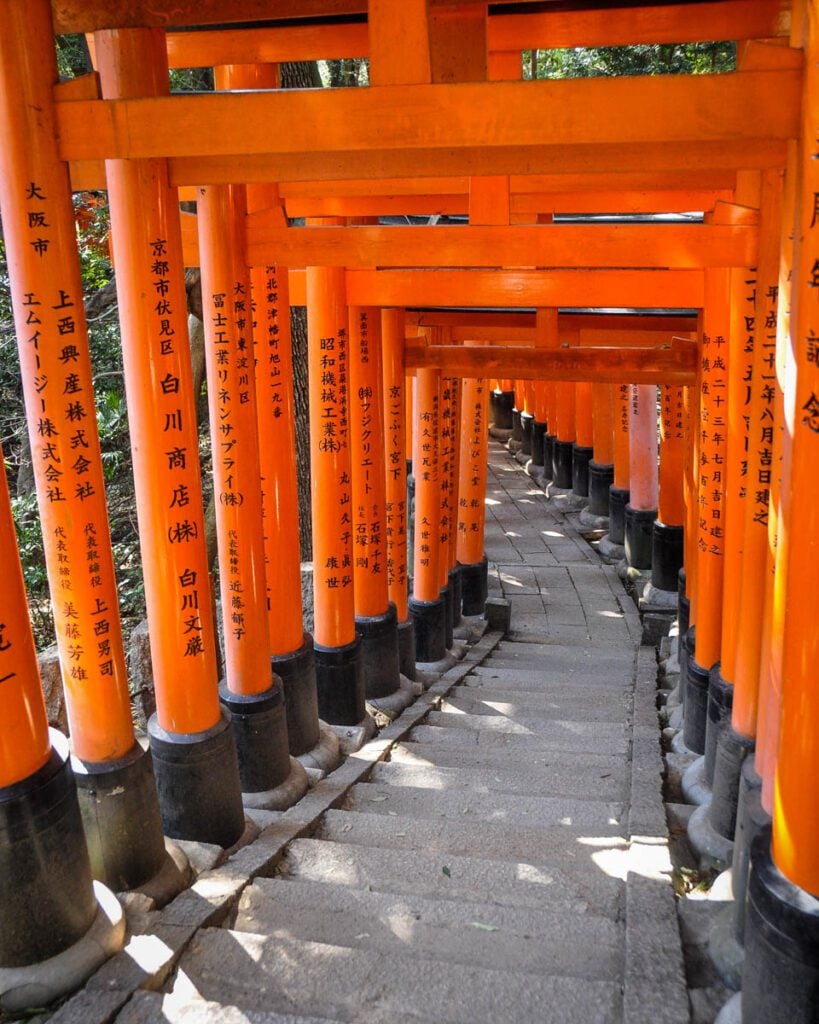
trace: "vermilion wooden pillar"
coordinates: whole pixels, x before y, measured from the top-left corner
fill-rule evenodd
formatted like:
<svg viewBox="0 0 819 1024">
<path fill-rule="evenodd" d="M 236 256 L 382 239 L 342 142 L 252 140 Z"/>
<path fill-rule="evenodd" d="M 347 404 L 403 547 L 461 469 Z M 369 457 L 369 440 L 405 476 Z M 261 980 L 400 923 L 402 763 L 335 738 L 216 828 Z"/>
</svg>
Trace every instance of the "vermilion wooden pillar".
<svg viewBox="0 0 819 1024">
<path fill-rule="evenodd" d="M 620 384 L 615 387 L 612 400 L 613 422 L 614 478 L 609 491 L 609 528 L 608 539 L 611 544 L 621 548 L 625 543 L 625 509 L 629 501 L 630 447 L 630 384 Z"/>
<path fill-rule="evenodd" d="M 573 481 L 572 470 L 572 457 L 576 431 L 576 385 L 571 382 L 558 382 L 554 385 L 555 391 L 555 439 L 553 443 L 553 467 L 552 478 L 554 486 L 562 490 L 571 489 Z"/>
<path fill-rule="evenodd" d="M 386 471 L 385 522 L 387 550 L 387 581 L 390 601 L 395 605 L 398 619 L 399 661 L 402 675 L 415 680 L 415 645 L 413 624 L 408 609 L 408 526 L 409 518 L 407 484 L 407 436 L 410 430 L 406 413 L 411 406 L 411 378 L 405 378 L 403 357 L 404 343 L 404 310 L 386 308 L 382 313 L 382 358 Z"/>
<path fill-rule="evenodd" d="M 678 589 L 678 574 L 683 565 L 685 506 L 683 485 L 686 455 L 685 434 L 686 429 L 685 388 L 675 385 L 663 385 L 660 389 L 659 481 L 658 500 L 658 517 L 653 526 L 652 545 L 652 586 L 658 590 L 676 594 Z"/>
<path fill-rule="evenodd" d="M 250 276 L 246 268 L 246 198 L 244 186 L 207 186 L 197 190 L 197 205 L 210 424 L 226 675 L 220 687 L 221 703 L 230 710 L 237 747 L 244 804 L 275 811 L 287 808 L 307 790 L 307 777 L 301 765 L 290 758 L 281 679 L 271 672 L 264 545 L 252 326 L 253 315 Z M 232 86 L 229 70 L 219 67 L 216 74 L 217 88 Z"/>
<path fill-rule="evenodd" d="M 446 563 L 446 553 L 440 545 L 441 483 L 440 448 L 440 373 L 433 369 L 419 369 L 416 374 L 416 406 L 413 465 L 415 481 L 415 536 L 413 593 L 409 601 L 409 609 L 415 625 L 417 662 L 432 663 L 441 661 L 446 653 L 446 602 L 441 596 L 442 563 Z"/>
<path fill-rule="evenodd" d="M 793 392 L 786 388 L 786 414 L 789 418 L 785 434 L 779 539 L 785 543 L 787 564 L 784 625 L 780 740 L 777 754 L 771 846 L 764 830 L 752 846 L 746 925 L 746 960 L 743 974 L 742 1015 L 747 1024 L 791 1022 L 805 1024 L 815 1015 L 819 968 L 815 954 L 819 938 L 819 817 L 814 784 L 819 765 L 819 733 L 816 728 L 818 708 L 815 672 L 819 642 L 811 596 L 819 547 L 819 506 L 816 477 L 819 454 L 819 324 L 816 303 L 817 268 L 819 264 L 819 226 L 816 215 L 819 177 L 816 155 L 816 133 L 819 122 L 819 12 L 812 3 L 795 8 L 796 32 L 805 51 L 800 141 L 798 151 L 792 306 L 790 329 L 795 385 Z"/>
<path fill-rule="evenodd" d="M 80 967 L 62 974 L 98 915 L 82 821 L 65 737 L 49 733 L 4 467 L 0 471 L 0 550 L 4 572 L 4 605 L 0 635 L 0 1005 L 5 1010 L 28 1010 L 33 991 L 54 999 L 78 985 L 116 948 L 116 941 Z M 31 429 L 34 464 L 46 463 L 61 472 L 49 485 L 62 491 L 77 515 L 81 505 L 74 489 L 85 482 L 75 466 L 58 461 L 69 447 L 48 448 L 70 425 L 59 413 L 76 398 L 64 391 L 69 370 L 55 359 L 44 369 L 36 363 L 76 339 L 90 385 L 80 281 L 67 168 L 57 157 L 52 90 L 57 80 L 50 7 L 46 2 L 25 3 L 15 1 L 6 5 L 0 43 L 0 134 L 4 155 L 0 202 L 28 417 L 38 424 L 53 423 L 54 432 Z M 92 626 L 89 570 L 78 562 L 85 518 L 66 534 L 70 589 L 60 590 L 58 573 L 50 580 L 57 628 L 79 623 L 76 612 L 64 614 L 69 603 L 83 610 L 82 625 L 90 631 L 74 640 L 83 658 L 62 663 L 88 666 L 94 676 L 73 681 L 92 696 L 99 694 L 98 655 Z M 103 741 L 101 761 L 110 756 L 110 744 L 120 737 L 127 743 L 121 729 L 106 733 L 105 725 L 116 723 L 117 686 L 125 682 L 114 678 L 111 721 L 82 738 Z M 48 499 L 41 472 L 36 479 L 45 535 L 61 523 L 44 515 L 56 501 Z M 99 466 L 92 479 L 101 485 L 96 511 L 106 526 Z M 59 334 L 67 316 L 79 338 Z M 37 391 L 44 396 L 42 406 L 31 405 Z M 22 968 L 16 979 L 4 968 Z"/>
<path fill-rule="evenodd" d="M 629 441 L 629 500 L 625 510 L 625 547 L 627 561 L 631 567 L 643 570 L 651 569 L 653 524 L 657 516 L 658 488 L 657 391 L 655 385 L 632 385 L 630 400 Z"/>
<path fill-rule="evenodd" d="M 72 739 L 73 760 L 94 875 L 121 890 L 148 882 L 164 864 L 165 852 L 151 763 L 134 737 L 109 528 L 77 244 L 67 166 L 58 157 L 52 89 L 58 75 L 52 46 L 18 36 L 0 109 L 4 161 L 0 197 L 27 424 L 60 664 Z M 4 42 L 24 27 L 24 10 L 13 4 L 4 31 Z M 32 18 L 42 18 L 37 32 L 50 35 L 50 13 L 41 9 Z"/>
<path fill-rule="evenodd" d="M 221 713 L 218 695 L 216 648 L 204 530 L 194 396 L 192 391 L 180 225 L 176 192 L 169 187 L 166 161 L 157 159 L 136 161 L 114 160 L 106 163 L 136 494 L 141 547 L 151 555 L 143 560 L 144 576 L 157 712 L 148 725 L 166 835 L 231 846 L 245 829 L 236 752 L 228 713 Z M 110 98 L 161 95 L 168 91 L 164 34 L 157 29 L 97 33 L 95 42 L 104 95 Z"/>
<path fill-rule="evenodd" d="M 349 429 L 349 332 L 344 268 L 307 267 L 308 358 L 309 371 L 314 581 L 314 638 L 320 717 L 338 728 L 343 745 L 358 747 L 372 731 L 374 722 L 366 712 L 359 640 L 356 636 L 353 578 L 353 542 L 354 520 Z M 337 223 L 328 218 L 315 224 Z"/>
<path fill-rule="evenodd" d="M 381 309 L 373 307 L 350 307 L 350 425 L 353 513 L 353 558 L 356 630 L 360 642 L 365 696 L 385 713 L 396 714 L 412 699 L 410 689 L 401 690 L 397 608 L 389 598 L 386 508 L 386 477 L 383 398 Z"/>
<path fill-rule="evenodd" d="M 594 430 L 593 387 L 591 382 L 576 382 L 575 387 L 575 440 L 572 453 L 572 491 L 577 497 L 587 498 L 589 494 L 589 466 L 594 455 Z"/>
<path fill-rule="evenodd" d="M 696 599 L 693 610 L 696 631 L 693 657 L 689 660 L 686 680 L 684 737 L 687 748 L 697 753 L 704 753 L 709 673 L 720 657 L 725 526 L 724 513 L 725 461 L 728 424 L 728 400 L 729 344 L 731 315 L 730 271 L 707 269 L 701 350 L 699 439 L 697 491 L 698 524 L 697 548 Z"/>
<path fill-rule="evenodd" d="M 483 615 L 488 590 L 487 561 L 484 551 L 486 477 L 487 473 L 487 434 L 486 425 L 489 387 L 485 380 L 464 379 L 462 386 L 457 541 L 457 557 L 461 567 L 463 602 L 462 609 L 465 616 Z"/>
<path fill-rule="evenodd" d="M 606 383 L 593 383 L 592 388 L 593 420 L 593 458 L 589 465 L 589 499 L 588 512 L 595 516 L 608 517 L 609 509 L 609 489 L 614 479 L 613 405 L 613 386 Z"/>
</svg>

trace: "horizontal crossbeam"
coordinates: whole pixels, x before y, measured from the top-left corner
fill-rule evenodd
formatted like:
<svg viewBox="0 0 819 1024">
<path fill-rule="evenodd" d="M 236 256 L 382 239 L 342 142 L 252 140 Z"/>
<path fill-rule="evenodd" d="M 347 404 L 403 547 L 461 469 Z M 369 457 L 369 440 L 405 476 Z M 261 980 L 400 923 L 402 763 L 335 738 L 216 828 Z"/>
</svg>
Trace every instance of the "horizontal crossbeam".
<svg viewBox="0 0 819 1024">
<path fill-rule="evenodd" d="M 791 70 L 746 72 L 722 75 L 495 83 L 185 95 L 136 100 L 76 100 L 57 104 L 61 156 L 68 161 L 114 158 L 175 157 L 175 184 L 207 184 L 215 180 L 251 180 L 263 167 L 266 180 L 315 180 L 464 173 L 471 174 L 561 172 L 607 168 L 612 172 L 667 167 L 779 165 L 784 159 L 785 140 L 797 136 L 800 72 Z M 248 169 L 239 170 L 235 158 L 243 157 Z"/>
<path fill-rule="evenodd" d="M 566 381 L 590 381 L 614 383 L 658 383 L 692 385 L 696 382 L 697 346 L 692 344 L 680 348 L 631 350 L 622 348 L 592 349 L 573 348 L 543 349 L 511 347 L 407 344 L 405 348 L 405 365 L 409 368 L 436 368 L 455 376 L 478 378 L 513 377 L 517 379 L 540 379 Z"/>
<path fill-rule="evenodd" d="M 757 260 L 757 231 L 751 227 L 680 224 L 564 224 L 502 227 L 462 226 L 399 226 L 303 227 L 271 228 L 252 216 L 248 220 L 248 261 L 251 266 L 277 263 L 291 267 L 312 265 L 358 267 L 517 267 L 526 266 L 564 268 L 663 268 L 690 269 L 721 266 L 752 266 Z"/>
</svg>

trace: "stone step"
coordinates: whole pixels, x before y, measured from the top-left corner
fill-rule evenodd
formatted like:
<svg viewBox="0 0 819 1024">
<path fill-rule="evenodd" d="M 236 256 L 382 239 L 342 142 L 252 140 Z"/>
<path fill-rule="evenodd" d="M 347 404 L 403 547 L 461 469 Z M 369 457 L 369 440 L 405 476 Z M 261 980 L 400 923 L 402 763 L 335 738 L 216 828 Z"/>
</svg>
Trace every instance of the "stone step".
<svg viewBox="0 0 819 1024">
<path fill-rule="evenodd" d="M 207 928 L 198 934 L 181 960 L 180 971 L 202 997 L 254 1011 L 298 1012 L 365 1024 L 393 1024 L 397 1021 L 433 1021 L 442 1024 L 532 1024 L 615 1024 L 623 1018 L 619 984 L 472 967 L 460 964 L 437 963 L 435 970 L 392 952 L 361 950 L 279 936 L 269 936 Z"/>
<path fill-rule="evenodd" d="M 197 998 L 193 994 L 183 997 L 175 993 L 168 994 L 138 990 L 116 1017 L 116 1024 L 190 1024 L 289 1024 L 331 1024 L 340 1018 L 305 1016 L 284 1011 L 278 1012 L 267 1010 L 246 1010 L 205 999 Z"/>
<path fill-rule="evenodd" d="M 545 738 L 572 736 L 580 738 L 619 738 L 625 735 L 626 728 L 622 720 L 613 722 L 591 722 L 582 720 L 546 719 L 536 716 L 523 715 L 513 720 L 502 714 L 470 714 L 458 711 L 432 711 L 425 720 L 429 726 L 442 726 L 448 728 L 499 732 L 523 735 L 541 736 Z"/>
<path fill-rule="evenodd" d="M 625 872 L 625 854 L 628 844 L 619 826 L 596 827 L 594 837 L 567 827 L 542 828 L 518 823 L 430 819 L 415 817 L 395 817 L 364 812 L 329 811 L 315 837 L 352 845 L 396 849 L 417 849 L 492 860 L 530 862 L 559 865 L 561 870 L 582 881 L 588 873 L 599 874 L 604 864 L 608 877 L 623 879 Z"/>
<path fill-rule="evenodd" d="M 545 693 L 527 701 L 488 699 L 484 694 L 472 695 L 459 688 L 455 693 L 441 703 L 439 711 L 484 716 L 502 716 L 511 720 L 520 720 L 541 718 L 545 720 L 557 719 L 596 722 L 622 723 L 630 709 L 630 701 L 625 695 L 618 698 L 591 698 L 584 695 L 557 696 Z"/>
<path fill-rule="evenodd" d="M 569 695 L 575 693 L 579 696 L 613 696 L 632 692 L 632 683 L 629 674 L 625 672 L 614 676 L 603 670 L 595 674 L 590 673 L 585 676 L 566 678 L 544 667 L 528 670 L 522 670 L 512 667 L 493 667 L 491 661 L 474 668 L 459 686 L 466 689 L 487 688 L 497 692 L 527 694 L 553 692 Z"/>
<path fill-rule="evenodd" d="M 510 751 L 503 748 L 465 747 L 448 746 L 441 743 L 428 743 L 407 741 L 396 745 L 390 753 L 391 762 L 410 765 L 496 770 L 505 771 L 511 773 L 550 769 L 568 773 L 600 770 L 600 774 L 630 772 L 630 762 L 620 754 L 611 754 L 566 750 L 541 751 L 534 750 Z"/>
<path fill-rule="evenodd" d="M 554 645 L 561 652 L 558 658 L 551 657 L 547 646 L 542 656 L 528 655 L 494 655 L 474 670 L 480 674 L 498 670 L 548 673 L 550 677 L 567 682 L 589 680 L 607 681 L 613 679 L 630 680 L 633 669 L 633 653 L 628 659 L 621 657 L 608 658 L 612 646 L 610 640 L 605 648 L 575 648 L 577 656 L 572 664 L 563 654 L 565 646 Z"/>
<path fill-rule="evenodd" d="M 492 768 L 435 767 L 391 761 L 377 763 L 369 775 L 369 782 L 395 786 L 466 792 L 555 796 L 575 796 L 605 800 L 622 800 L 626 797 L 625 786 L 629 780 L 622 761 L 617 771 L 596 768 L 582 770 L 574 766 L 554 766 L 541 769 L 520 765 L 511 770 Z"/>
<path fill-rule="evenodd" d="M 442 961 L 496 969 L 584 978 L 591 980 L 616 980 L 622 969 L 623 927 L 604 917 L 570 914 L 557 907 L 549 911 L 502 907 L 490 902 L 464 904 L 448 900 L 432 900 L 417 896 L 398 896 L 339 885 L 282 879 L 259 879 L 243 893 L 234 926 L 236 930 L 394 953 L 422 960 Z"/>
<path fill-rule="evenodd" d="M 500 793 L 464 792 L 364 783 L 352 787 L 345 800 L 346 808 L 387 815 L 395 814 L 434 819 L 449 817 L 459 820 L 465 817 L 490 821 L 525 821 L 529 824 L 547 828 L 567 824 L 593 829 L 602 824 L 617 824 L 623 811 L 622 802 L 573 797 L 520 795 Z"/>
<path fill-rule="evenodd" d="M 544 729 L 532 734 L 525 734 L 473 729 L 468 727 L 452 728 L 447 721 L 446 726 L 430 724 L 417 726 L 412 730 L 411 737 L 415 742 L 440 744 L 456 747 L 506 748 L 511 751 L 557 751 L 566 750 L 578 752 L 586 751 L 625 756 L 628 750 L 626 739 L 606 736 L 582 736 L 566 731 L 555 734 L 544 734 Z"/>
<path fill-rule="evenodd" d="M 499 904 L 547 909 L 557 904 L 579 913 L 590 913 L 616 918 L 621 909 L 623 886 L 619 879 L 612 878 L 594 865 L 574 876 L 560 868 L 527 862 L 503 861 L 431 851 L 370 847 L 312 839 L 299 839 L 290 844 L 278 869 L 295 877 L 402 895 L 415 895 L 469 902 L 484 902 L 488 893 Z"/>
<path fill-rule="evenodd" d="M 493 686 L 494 680 L 473 680 L 467 676 L 467 685 L 461 684 L 450 693 L 446 700 L 470 701 L 474 703 L 511 705 L 522 710 L 564 706 L 573 709 L 582 709 L 582 713 L 600 706 L 616 711 L 621 720 L 631 705 L 632 693 L 624 688 L 593 685 L 587 688 L 573 686 L 563 687 L 560 682 L 548 678 L 536 689 L 515 691 L 501 686 Z"/>
</svg>

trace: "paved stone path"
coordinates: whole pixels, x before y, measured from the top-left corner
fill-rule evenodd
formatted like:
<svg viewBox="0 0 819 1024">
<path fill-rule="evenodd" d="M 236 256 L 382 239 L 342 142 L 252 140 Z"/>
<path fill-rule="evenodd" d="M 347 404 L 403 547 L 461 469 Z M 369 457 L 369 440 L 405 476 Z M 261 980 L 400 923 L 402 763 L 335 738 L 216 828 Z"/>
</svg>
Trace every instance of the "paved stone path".
<svg viewBox="0 0 819 1024">
<path fill-rule="evenodd" d="M 512 602 L 512 629 L 484 658 L 479 651 L 458 682 L 433 688 L 410 726 L 367 762 L 352 785 L 337 785 L 330 809 L 313 819 L 237 892 L 229 910 L 196 931 L 162 992 L 139 992 L 113 1017 L 118 1023 L 218 1021 L 224 1024 L 306 1024 L 319 1021 L 586 1024 L 688 1022 L 688 1008 L 668 866 L 656 716 L 654 651 L 639 648 L 639 620 L 618 579 L 502 448 L 491 445 L 487 537 L 492 592 Z M 270 824 L 271 835 L 297 812 L 296 808 Z"/>
</svg>

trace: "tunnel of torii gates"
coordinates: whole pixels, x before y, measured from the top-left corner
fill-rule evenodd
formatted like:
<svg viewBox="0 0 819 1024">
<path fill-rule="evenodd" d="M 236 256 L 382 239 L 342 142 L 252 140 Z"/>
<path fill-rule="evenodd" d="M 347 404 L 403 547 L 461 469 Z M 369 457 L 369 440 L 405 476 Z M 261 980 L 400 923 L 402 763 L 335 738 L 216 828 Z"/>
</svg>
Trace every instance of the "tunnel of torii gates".
<svg viewBox="0 0 819 1024">
<path fill-rule="evenodd" d="M 736 938 L 745 945 L 744 1020 L 813 1021 L 819 983 L 819 639 L 812 602 L 819 530 L 819 14 L 815 3 L 742 0 L 620 8 L 407 0 L 182 0 L 166 5 L 100 0 L 5 0 L 0 38 L 0 202 L 27 419 L 71 740 L 48 728 L 5 479 L 0 496 L 4 584 L 0 656 L 0 1006 L 35 1004 L 41 973 L 77 953 L 86 973 L 117 944 L 111 893 L 185 876 L 167 837 L 233 846 L 244 829 L 243 805 L 282 809 L 301 797 L 309 780 L 373 733 L 368 706 L 395 714 L 448 659 L 454 636 L 484 613 L 488 579 L 483 544 L 488 424 L 515 430 L 536 474 L 589 500 L 587 514 L 609 519 L 609 545 L 650 576 L 656 602 L 677 605 L 683 656 L 684 746 L 702 757 L 697 784 L 714 795 L 698 820 L 699 832 L 731 842 L 742 804 L 745 837 L 735 848 Z M 72 209 L 72 190 L 108 190 L 156 706 L 145 751 L 132 727 Z M 716 75 L 522 82 L 523 49 L 736 39 L 737 71 Z M 224 651 L 220 657 L 207 560 L 184 290 L 184 267 L 201 267 Z M 303 631 L 289 306 L 307 305 L 315 632 Z M 282 91 L 280 62 L 368 56 L 370 87 Z M 87 32 L 96 71 L 58 83 L 53 33 Z M 215 93 L 168 96 L 168 67 L 214 66 Z M 415 480 L 414 544 L 409 548 L 408 466 Z"/>
</svg>

